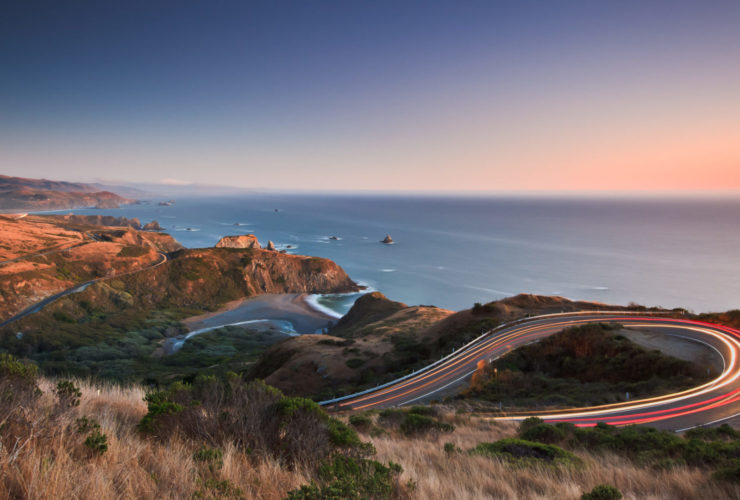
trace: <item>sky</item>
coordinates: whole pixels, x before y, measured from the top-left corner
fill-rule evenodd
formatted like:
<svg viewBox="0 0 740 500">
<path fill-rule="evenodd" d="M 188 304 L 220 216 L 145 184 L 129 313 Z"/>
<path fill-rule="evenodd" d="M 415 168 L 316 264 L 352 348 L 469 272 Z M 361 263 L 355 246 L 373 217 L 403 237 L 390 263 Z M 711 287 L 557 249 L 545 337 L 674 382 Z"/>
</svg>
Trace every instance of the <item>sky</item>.
<svg viewBox="0 0 740 500">
<path fill-rule="evenodd" d="M 495 191 L 740 190 L 740 2 L 626 1 L 323 1 L 77 1 L 5 0 L 0 7 L 0 174 L 65 180 L 194 183 L 285 190 L 449 191 L 462 192 Z"/>
</svg>

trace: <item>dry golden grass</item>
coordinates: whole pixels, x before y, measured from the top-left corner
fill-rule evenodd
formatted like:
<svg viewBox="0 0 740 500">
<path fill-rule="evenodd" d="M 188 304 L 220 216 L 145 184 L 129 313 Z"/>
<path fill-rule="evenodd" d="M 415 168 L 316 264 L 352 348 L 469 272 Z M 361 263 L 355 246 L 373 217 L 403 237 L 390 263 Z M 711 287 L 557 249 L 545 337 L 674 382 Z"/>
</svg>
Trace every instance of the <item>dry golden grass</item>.
<svg viewBox="0 0 740 500">
<path fill-rule="evenodd" d="M 640 467 L 614 454 L 596 455 L 583 451 L 575 453 L 585 461 L 582 467 L 513 467 L 501 461 L 464 453 L 480 443 L 496 441 L 516 434 L 516 424 L 490 421 L 465 417 L 448 415 L 446 419 L 457 426 L 453 433 L 411 440 L 388 434 L 379 438 L 363 437 L 373 442 L 377 450 L 377 459 L 381 461 L 393 460 L 404 467 L 401 484 L 412 482 L 416 485 L 411 494 L 414 499 L 579 499 L 583 492 L 589 491 L 596 485 L 606 483 L 616 486 L 627 499 L 719 499 L 740 498 L 740 488 L 727 483 L 712 480 L 708 471 L 690 467 L 681 467 L 665 471 Z M 443 450 L 446 442 L 453 443 L 464 452 L 449 455 Z"/>
<path fill-rule="evenodd" d="M 193 452 L 201 445 L 178 439 L 171 440 L 164 444 L 144 438 L 137 432 L 136 425 L 146 412 L 142 388 L 127 389 L 114 386 L 94 386 L 79 382 L 83 393 L 80 405 L 55 423 L 55 429 L 39 429 L 26 443 L 19 443 L 19 449 L 0 449 L 0 498 L 37 499 L 171 499 L 192 498 L 197 491 L 206 492 L 205 498 L 212 498 L 216 492 L 204 487 L 204 480 L 210 476 L 193 459 Z M 233 487 L 240 489 L 244 498 L 267 499 L 282 499 L 289 490 L 309 482 L 309 476 L 301 471 L 292 471 L 272 460 L 253 461 L 231 446 L 224 451 L 223 465 L 215 477 L 220 481 L 228 480 Z M 97 419 L 108 438 L 109 450 L 101 456 L 95 456 L 82 445 L 84 438 L 70 428 L 75 419 L 84 414 Z M 47 404 L 52 405 L 53 384 L 44 380 L 41 385 Z M 37 415 L 39 426 L 43 425 L 43 415 Z"/>
<path fill-rule="evenodd" d="M 0 498 L 47 499 L 170 499 L 193 498 L 199 491 L 206 498 L 231 498 L 204 484 L 211 475 L 207 468 L 193 459 L 193 453 L 201 444 L 177 438 L 161 443 L 141 436 L 135 427 L 146 411 L 143 389 L 80 383 L 83 394 L 80 405 L 56 420 L 53 428 L 49 429 L 48 414 L 37 410 L 28 413 L 38 424 L 29 440 L 0 451 Z M 515 425 L 449 414 L 444 418 L 457 426 L 455 433 L 416 439 L 407 439 L 394 434 L 373 438 L 366 436 L 377 448 L 377 460 L 399 462 L 404 469 L 401 479 L 407 493 L 414 499 L 480 499 L 487 498 L 578 499 L 582 493 L 601 483 L 609 483 L 618 487 L 627 498 L 653 499 L 740 498 L 740 488 L 711 480 L 709 472 L 694 468 L 679 468 L 661 472 L 641 468 L 615 455 L 594 455 L 583 452 L 577 454 L 584 459 L 583 467 L 563 468 L 538 467 L 516 468 L 498 461 L 465 453 L 445 454 L 443 444 L 450 441 L 464 451 L 480 443 L 512 436 L 516 431 Z M 289 469 L 275 460 L 251 458 L 231 445 L 223 450 L 223 465 L 213 477 L 220 481 L 227 480 L 247 499 L 283 499 L 288 491 L 311 481 L 307 471 Z M 73 420 L 82 415 L 96 417 L 108 438 L 109 450 L 101 456 L 95 455 L 82 445 L 83 438 L 73 430 Z M 42 380 L 43 402 L 49 410 L 54 404 L 52 381 Z"/>
</svg>

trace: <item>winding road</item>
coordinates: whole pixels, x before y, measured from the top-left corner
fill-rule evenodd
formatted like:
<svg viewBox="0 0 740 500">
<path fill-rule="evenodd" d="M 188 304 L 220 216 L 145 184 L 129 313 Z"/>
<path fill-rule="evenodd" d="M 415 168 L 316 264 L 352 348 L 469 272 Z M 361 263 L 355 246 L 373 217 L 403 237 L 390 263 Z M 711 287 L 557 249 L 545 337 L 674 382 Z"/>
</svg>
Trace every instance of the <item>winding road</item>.
<svg viewBox="0 0 740 500">
<path fill-rule="evenodd" d="M 4 327 L 25 317 L 40 311 L 40 310 L 61 298 L 71 294 L 80 292 L 84 290 L 89 286 L 95 283 L 141 272 L 161 266 L 168 261 L 168 256 L 162 252 L 158 252 L 160 259 L 156 262 L 145 267 L 122 273 L 96 278 L 74 286 L 52 295 L 32 305 L 3 321 L 0 321 L 0 328 Z"/>
<path fill-rule="evenodd" d="M 530 416 L 537 416 L 549 422 L 570 422 L 580 426 L 592 426 L 599 422 L 606 422 L 613 425 L 646 424 L 656 427 L 680 431 L 701 425 L 719 422 L 740 414 L 740 368 L 738 357 L 740 350 L 740 332 L 731 328 L 687 319 L 678 319 L 640 313 L 612 312 L 597 313 L 589 312 L 557 314 L 534 317 L 494 329 L 440 361 L 411 375 L 374 389 L 353 395 L 322 402 L 327 407 L 338 410 L 363 410 L 399 406 L 441 398 L 453 388 L 465 383 L 480 365 L 497 358 L 518 347 L 558 332 L 568 327 L 591 322 L 608 322 L 679 337 L 705 344 L 719 353 L 724 363 L 722 373 L 712 381 L 691 389 L 661 396 L 595 407 L 571 408 L 540 413 L 497 414 L 490 417 L 497 420 L 521 420 Z"/>
</svg>

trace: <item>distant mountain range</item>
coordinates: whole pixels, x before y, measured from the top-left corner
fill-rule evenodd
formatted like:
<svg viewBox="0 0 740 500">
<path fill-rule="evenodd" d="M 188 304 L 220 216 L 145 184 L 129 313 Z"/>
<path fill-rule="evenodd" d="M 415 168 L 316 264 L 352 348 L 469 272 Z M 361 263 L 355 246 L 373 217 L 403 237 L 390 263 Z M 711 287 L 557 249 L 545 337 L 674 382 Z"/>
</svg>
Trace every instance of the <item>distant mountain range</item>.
<svg viewBox="0 0 740 500">
<path fill-rule="evenodd" d="M 0 211 L 26 210 L 30 211 L 66 209 L 86 207 L 109 208 L 117 208 L 126 204 L 135 202 L 136 200 L 124 197 L 109 190 L 104 185 L 96 184 L 74 183 L 41 179 L 32 179 L 0 175 Z"/>
</svg>

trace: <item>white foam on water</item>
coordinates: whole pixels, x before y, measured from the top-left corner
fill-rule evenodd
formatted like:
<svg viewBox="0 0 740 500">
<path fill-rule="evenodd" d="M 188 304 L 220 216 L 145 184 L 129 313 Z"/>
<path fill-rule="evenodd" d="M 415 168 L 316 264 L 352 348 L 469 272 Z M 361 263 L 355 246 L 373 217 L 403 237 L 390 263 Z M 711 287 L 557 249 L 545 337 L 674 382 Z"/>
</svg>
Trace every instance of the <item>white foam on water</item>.
<svg viewBox="0 0 740 500">
<path fill-rule="evenodd" d="M 305 302 L 313 309 L 324 314 L 337 319 L 341 318 L 343 315 L 336 311 L 321 304 L 318 300 L 324 295 L 318 294 L 309 295 L 305 298 Z"/>
</svg>

